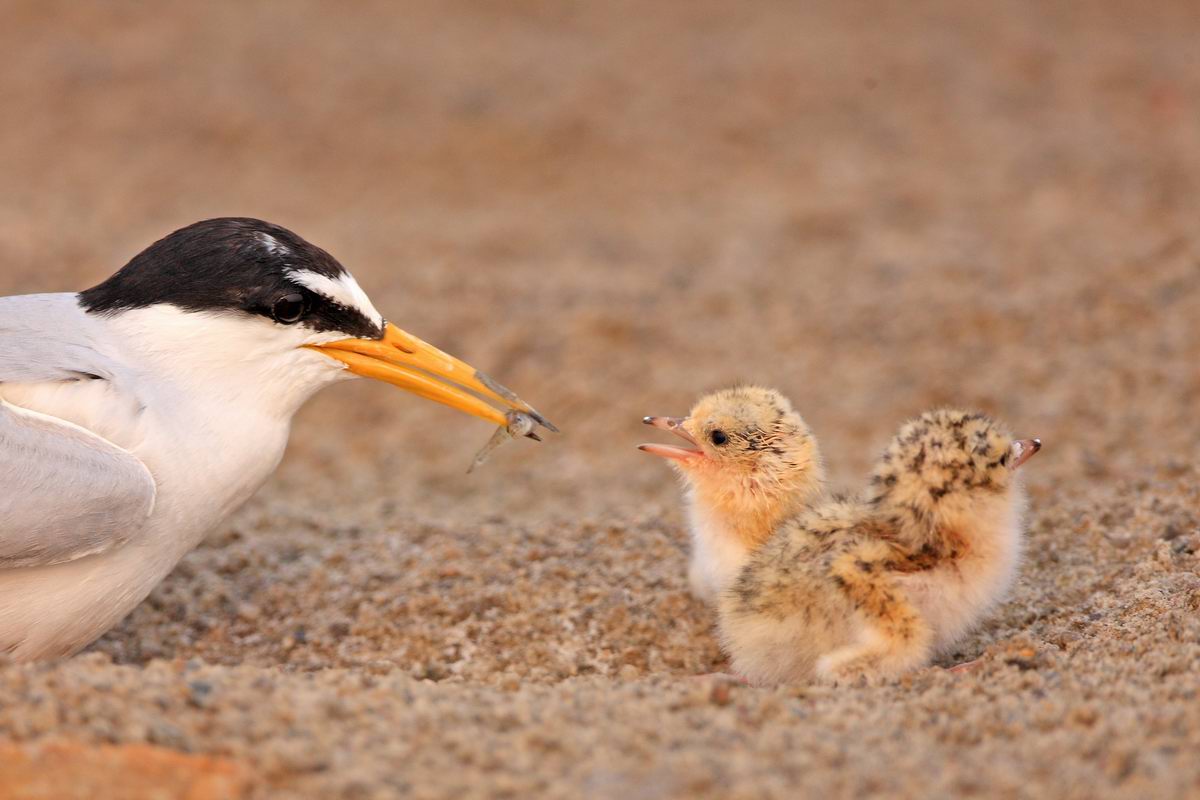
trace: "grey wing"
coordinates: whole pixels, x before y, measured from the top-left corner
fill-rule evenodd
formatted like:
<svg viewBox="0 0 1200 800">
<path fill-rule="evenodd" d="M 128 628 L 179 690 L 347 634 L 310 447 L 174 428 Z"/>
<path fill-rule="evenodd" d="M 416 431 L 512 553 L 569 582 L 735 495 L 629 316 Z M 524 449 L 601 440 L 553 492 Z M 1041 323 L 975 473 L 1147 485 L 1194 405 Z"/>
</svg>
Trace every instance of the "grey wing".
<svg viewBox="0 0 1200 800">
<path fill-rule="evenodd" d="M 112 360 L 103 354 L 100 344 L 103 338 L 97 322 L 82 310 L 75 295 L 65 294 L 44 294 L 0 298 L 0 382 L 24 383 L 66 381 L 97 378 L 112 379 L 117 369 Z"/>
<path fill-rule="evenodd" d="M 144 464 L 127 451 L 82 428 L 53 417 L 21 409 L 0 400 L 0 569 L 56 564 L 107 551 L 125 542 L 143 527 L 154 508 L 156 488 L 154 479 Z"/>
</svg>

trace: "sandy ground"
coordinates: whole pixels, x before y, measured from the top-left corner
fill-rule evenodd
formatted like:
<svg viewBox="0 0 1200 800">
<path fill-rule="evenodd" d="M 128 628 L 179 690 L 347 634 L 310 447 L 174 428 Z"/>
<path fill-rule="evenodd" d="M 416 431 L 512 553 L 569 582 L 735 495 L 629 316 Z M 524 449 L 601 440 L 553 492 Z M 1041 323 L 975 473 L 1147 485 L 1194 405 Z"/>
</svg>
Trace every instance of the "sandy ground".
<svg viewBox="0 0 1200 800">
<path fill-rule="evenodd" d="M 342 385 L 319 396 L 296 420 L 291 451 L 276 477 L 123 623 L 83 655 L 61 663 L 0 668 L 0 797 L 57 796 L 28 775 L 61 774 L 90 798 L 116 793 L 102 766 L 125 775 L 144 751 L 222 771 L 190 797 L 564 797 L 969 796 L 1082 798 L 1200 796 L 1200 355 L 1200 7 L 1193 2 L 1119 3 L 364 3 L 92 4 L 6 1 L 0 31 L 0 294 L 78 289 L 102 279 L 155 237 L 208 215 L 254 215 L 287 225 L 340 257 L 390 318 L 510 383 L 564 428 L 561 436 L 500 451 L 482 473 L 463 474 L 488 427 L 378 385 Z M 685 543 L 676 485 L 663 464 L 637 453 L 643 413 L 683 413 L 699 392 L 744 379 L 789 393 L 821 439 L 838 484 L 852 488 L 901 420 L 937 403 L 981 407 L 1047 444 L 1028 468 L 1032 515 L 1027 562 L 1011 599 L 945 663 L 981 657 L 975 673 L 920 672 L 898 685 L 869 689 L 750 689 L 687 677 L 722 667 L 709 612 L 684 592 Z M 81 748 L 74 774 L 42 766 L 42 746 Z"/>
</svg>

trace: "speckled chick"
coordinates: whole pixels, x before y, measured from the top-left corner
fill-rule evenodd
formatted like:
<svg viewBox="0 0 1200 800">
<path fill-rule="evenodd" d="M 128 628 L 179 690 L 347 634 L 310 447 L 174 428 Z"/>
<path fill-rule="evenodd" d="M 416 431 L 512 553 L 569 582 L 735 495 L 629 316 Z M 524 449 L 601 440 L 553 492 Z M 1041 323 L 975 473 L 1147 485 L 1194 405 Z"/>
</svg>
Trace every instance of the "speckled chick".
<svg viewBox="0 0 1200 800">
<path fill-rule="evenodd" d="M 788 517 L 799 513 L 822 492 L 825 471 L 817 443 L 808 426 L 786 398 L 775 390 L 758 387 L 737 387 L 702 396 L 686 418 L 646 417 L 644 423 L 675 433 L 689 443 L 686 447 L 658 444 L 641 444 L 642 451 L 667 458 L 683 479 L 692 540 L 689 582 L 694 595 L 711 602 L 734 580 L 749 555 Z"/>
<path fill-rule="evenodd" d="M 873 683 L 889 680 L 927 664 L 935 654 L 953 646 L 1003 596 L 1016 574 L 1023 536 L 1025 501 L 1016 470 L 1041 447 L 1038 439 L 1014 440 L 1000 425 L 983 414 L 938 409 L 903 425 L 874 468 L 869 488 L 860 499 L 833 498 L 786 522 L 748 559 L 747 564 L 719 602 L 719 633 L 735 672 L 755 684 L 819 682 L 838 684 Z"/>
</svg>

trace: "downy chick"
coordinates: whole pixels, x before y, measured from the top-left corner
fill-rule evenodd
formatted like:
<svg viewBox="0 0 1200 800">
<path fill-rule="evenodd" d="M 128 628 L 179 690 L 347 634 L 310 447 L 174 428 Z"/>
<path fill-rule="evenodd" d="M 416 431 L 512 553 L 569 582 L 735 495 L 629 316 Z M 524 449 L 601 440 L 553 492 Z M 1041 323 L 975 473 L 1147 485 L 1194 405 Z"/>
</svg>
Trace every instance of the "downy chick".
<svg viewBox="0 0 1200 800">
<path fill-rule="evenodd" d="M 984 414 L 938 409 L 905 424 L 879 460 L 864 498 L 831 500 L 784 524 L 755 552 L 720 602 L 720 634 L 735 672 L 755 684 L 787 682 L 874 683 L 926 665 L 934 654 L 952 647 L 1002 596 L 1015 578 L 1023 534 L 1025 505 L 1016 470 L 1040 448 L 1040 439 L 1016 440 Z"/>
<path fill-rule="evenodd" d="M 689 582 L 694 595 L 712 603 L 737 575 L 752 550 L 759 546 L 783 520 L 800 512 L 823 490 L 824 468 L 816 441 L 806 424 L 784 396 L 773 390 L 757 387 L 735 387 L 701 397 L 687 418 L 645 417 L 644 423 L 675 433 L 688 442 L 688 447 L 644 443 L 639 449 L 668 459 L 684 480 L 692 543 Z"/>
</svg>

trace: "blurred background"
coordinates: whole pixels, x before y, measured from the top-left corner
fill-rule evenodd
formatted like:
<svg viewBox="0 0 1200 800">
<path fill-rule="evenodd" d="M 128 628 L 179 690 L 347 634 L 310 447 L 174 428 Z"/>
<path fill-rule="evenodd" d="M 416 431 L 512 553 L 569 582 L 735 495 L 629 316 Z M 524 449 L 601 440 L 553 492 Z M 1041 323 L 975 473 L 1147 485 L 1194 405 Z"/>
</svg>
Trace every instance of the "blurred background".
<svg viewBox="0 0 1200 800">
<path fill-rule="evenodd" d="M 99 282 L 160 236 L 205 217 L 246 214 L 284 225 L 340 258 L 391 320 L 499 378 L 561 425 L 562 435 L 508 445 L 471 476 L 465 469 L 492 432 L 488 425 L 380 384 L 348 383 L 326 390 L 300 413 L 282 469 L 118 627 L 78 658 L 41 667 L 0 666 L 0 741 L 72 740 L 59 767 L 0 748 L 0 785 L 52 780 L 94 798 L 145 775 L 146 796 L 162 797 L 162 774 L 137 770 L 164 757 L 173 776 L 243 769 L 263 797 L 632 797 L 889 796 L 1187 796 L 1200 787 L 1197 693 L 1200 524 L 1200 176 L 1200 4 L 1196 0 L 929 2 L 544 2 L 521 0 L 187 2 L 0 0 L 0 294 L 78 290 Z M 1013 596 L 941 666 L 981 657 L 978 673 L 923 672 L 902 685 L 858 692 L 716 688 L 683 677 L 724 668 L 708 609 L 685 591 L 686 536 L 676 481 L 662 462 L 637 452 L 644 414 L 685 414 L 700 393 L 741 381 L 774 385 L 792 398 L 821 440 L 835 483 L 854 487 L 900 421 L 938 403 L 982 408 L 1047 446 L 1026 469 L 1033 505 L 1027 556 Z"/>
<path fill-rule="evenodd" d="M 0 28 L 0 292 L 73 291 L 99 282 L 156 238 L 203 217 L 246 214 L 280 223 L 330 251 L 352 270 L 388 318 L 509 383 L 564 429 L 543 445 L 511 444 L 475 476 L 464 473 L 488 426 L 379 385 L 341 385 L 321 395 L 297 420 L 292 450 L 270 490 L 300 507 L 385 502 L 437 520 L 490 512 L 564 516 L 650 508 L 674 515 L 677 495 L 663 465 L 636 452 L 644 413 L 684 414 L 700 392 L 739 381 L 767 383 L 790 395 L 823 441 L 835 480 L 852 485 L 899 421 L 936 403 L 981 407 L 1048 444 L 1033 473 L 1035 492 L 1109 480 L 1153 463 L 1195 455 L 1200 365 L 1200 7 L 1194 2 L 1037 3 L 409 2 L 90 3 L 5 0 Z"/>
</svg>

